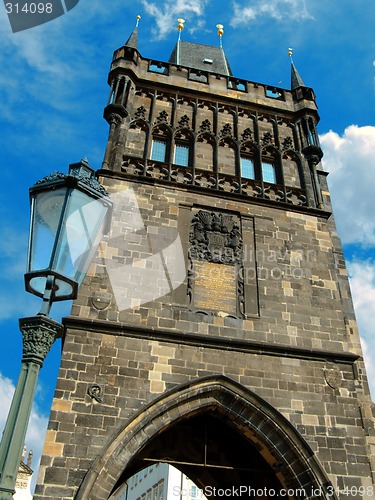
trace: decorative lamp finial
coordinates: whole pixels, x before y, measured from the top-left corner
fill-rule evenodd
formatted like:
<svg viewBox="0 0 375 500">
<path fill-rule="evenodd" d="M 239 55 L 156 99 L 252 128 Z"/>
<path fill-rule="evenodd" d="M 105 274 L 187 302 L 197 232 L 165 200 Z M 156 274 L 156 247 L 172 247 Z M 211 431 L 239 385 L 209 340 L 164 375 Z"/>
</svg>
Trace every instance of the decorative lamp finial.
<svg viewBox="0 0 375 500">
<path fill-rule="evenodd" d="M 139 19 L 140 21 L 141 17 L 142 16 L 138 15 L 136 17 L 136 27 L 138 27 L 139 23 Z"/>
<path fill-rule="evenodd" d="M 217 34 L 219 35 L 220 41 L 220 47 L 222 47 L 222 37 L 224 33 L 224 28 L 223 30 L 224 26 L 221 24 L 217 24 L 216 27 L 218 29 Z"/>
</svg>

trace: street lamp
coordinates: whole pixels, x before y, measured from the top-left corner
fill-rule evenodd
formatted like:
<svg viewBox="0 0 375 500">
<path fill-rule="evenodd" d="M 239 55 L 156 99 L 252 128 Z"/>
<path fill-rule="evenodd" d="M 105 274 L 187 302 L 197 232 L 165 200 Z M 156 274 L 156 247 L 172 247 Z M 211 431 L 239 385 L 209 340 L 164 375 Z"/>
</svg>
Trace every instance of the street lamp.
<svg viewBox="0 0 375 500">
<path fill-rule="evenodd" d="M 36 316 L 19 319 L 19 324 L 23 339 L 23 353 L 21 370 L 0 445 L 0 499 L 9 499 L 13 497 L 17 475 L 38 377 L 39 371 L 55 339 L 62 336 L 63 326 L 48 316 L 53 302 L 76 298 L 78 289 L 83 280 L 103 234 L 108 228 L 109 218 L 112 204 L 105 189 L 94 176 L 94 172 L 85 159 L 78 163 L 70 165 L 68 175 L 55 172 L 39 181 L 30 188 L 31 215 L 27 270 L 25 277 L 26 290 L 42 298 L 43 302 L 40 312 Z"/>
</svg>

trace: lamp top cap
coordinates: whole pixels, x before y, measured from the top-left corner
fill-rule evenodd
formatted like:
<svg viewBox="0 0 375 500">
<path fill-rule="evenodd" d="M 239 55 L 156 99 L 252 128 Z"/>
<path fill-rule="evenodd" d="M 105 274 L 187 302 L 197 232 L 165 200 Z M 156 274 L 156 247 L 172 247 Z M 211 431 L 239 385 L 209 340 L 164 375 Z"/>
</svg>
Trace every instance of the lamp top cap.
<svg viewBox="0 0 375 500">
<path fill-rule="evenodd" d="M 69 166 L 69 175 L 71 175 L 78 178 L 85 177 L 83 178 L 88 178 L 93 176 L 95 172 L 89 165 L 87 157 L 84 157 L 80 162 L 71 164 Z"/>
<path fill-rule="evenodd" d="M 95 176 L 95 171 L 89 165 L 87 158 L 85 156 L 80 162 L 74 163 L 69 165 L 69 173 L 65 174 L 55 171 L 35 183 L 30 189 L 30 194 L 35 191 L 49 189 L 53 189 L 54 185 L 69 185 L 73 187 L 77 187 L 82 190 L 86 191 L 87 190 L 96 196 L 103 198 L 107 198 L 108 194 L 106 190 L 99 182 Z"/>
</svg>

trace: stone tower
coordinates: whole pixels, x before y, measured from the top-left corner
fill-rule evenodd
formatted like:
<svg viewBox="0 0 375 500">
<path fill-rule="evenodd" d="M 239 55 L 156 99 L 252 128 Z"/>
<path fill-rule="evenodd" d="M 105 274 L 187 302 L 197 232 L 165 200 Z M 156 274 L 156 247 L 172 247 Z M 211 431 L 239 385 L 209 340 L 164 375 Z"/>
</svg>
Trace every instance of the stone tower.
<svg viewBox="0 0 375 500">
<path fill-rule="evenodd" d="M 319 120 L 313 89 L 306 86 L 292 63 L 291 91 L 235 78 L 221 46 L 215 47 L 178 41 L 168 62 L 146 59 L 139 53 L 137 27 L 125 45 L 114 52 L 109 75 L 110 95 L 103 115 L 111 126 L 103 164 L 98 174 L 114 201 L 111 228 L 65 322 L 62 358 L 35 498 L 103 500 L 132 475 L 151 464 L 162 461 L 173 464 L 213 497 L 234 496 L 269 498 L 278 494 L 288 498 L 339 498 L 344 490 L 347 498 L 373 498 L 375 440 L 373 413 L 340 240 L 336 233 L 316 127 Z"/>
</svg>

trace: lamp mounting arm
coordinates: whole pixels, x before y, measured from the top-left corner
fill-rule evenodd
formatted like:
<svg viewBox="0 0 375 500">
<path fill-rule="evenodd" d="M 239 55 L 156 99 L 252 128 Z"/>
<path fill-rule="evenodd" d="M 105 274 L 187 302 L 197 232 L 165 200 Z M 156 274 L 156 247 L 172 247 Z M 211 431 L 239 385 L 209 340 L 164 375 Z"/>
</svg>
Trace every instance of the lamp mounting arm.
<svg viewBox="0 0 375 500">
<path fill-rule="evenodd" d="M 40 312 L 37 314 L 45 316 L 49 316 L 49 313 L 52 306 L 54 292 L 55 280 L 55 276 L 51 275 L 48 275 L 46 282 L 45 290 L 44 290 L 42 306 Z"/>
</svg>

